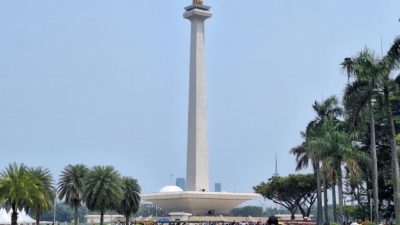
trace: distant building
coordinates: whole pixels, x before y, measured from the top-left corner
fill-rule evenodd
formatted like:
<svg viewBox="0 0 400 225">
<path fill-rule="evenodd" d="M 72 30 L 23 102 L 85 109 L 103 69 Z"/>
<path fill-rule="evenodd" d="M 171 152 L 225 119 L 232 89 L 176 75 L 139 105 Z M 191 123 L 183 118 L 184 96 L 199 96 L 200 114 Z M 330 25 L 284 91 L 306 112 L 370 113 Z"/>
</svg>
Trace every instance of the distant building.
<svg viewBox="0 0 400 225">
<path fill-rule="evenodd" d="M 176 181 L 176 186 L 180 187 L 184 192 L 186 189 L 186 182 L 185 178 L 177 178 Z"/>
<path fill-rule="evenodd" d="M 222 184 L 220 183 L 215 183 L 214 187 L 214 191 L 217 192 L 222 192 Z"/>
</svg>

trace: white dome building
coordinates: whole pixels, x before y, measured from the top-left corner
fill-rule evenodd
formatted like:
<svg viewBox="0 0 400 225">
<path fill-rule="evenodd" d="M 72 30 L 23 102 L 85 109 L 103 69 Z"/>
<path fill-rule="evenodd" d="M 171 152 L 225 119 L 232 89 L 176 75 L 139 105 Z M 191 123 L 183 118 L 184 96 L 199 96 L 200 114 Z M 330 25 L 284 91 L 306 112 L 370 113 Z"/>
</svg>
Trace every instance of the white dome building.
<svg viewBox="0 0 400 225">
<path fill-rule="evenodd" d="M 176 186 L 165 186 L 159 190 L 159 193 L 164 193 L 179 192 L 183 192 L 183 191 L 180 187 Z"/>
</svg>

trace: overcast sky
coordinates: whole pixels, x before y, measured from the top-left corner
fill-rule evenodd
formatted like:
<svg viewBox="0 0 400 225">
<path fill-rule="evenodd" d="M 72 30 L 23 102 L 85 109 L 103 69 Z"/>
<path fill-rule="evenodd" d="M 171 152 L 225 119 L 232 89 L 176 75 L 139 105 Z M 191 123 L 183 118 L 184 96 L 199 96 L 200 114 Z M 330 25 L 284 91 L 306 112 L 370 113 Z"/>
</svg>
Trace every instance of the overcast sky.
<svg viewBox="0 0 400 225">
<path fill-rule="evenodd" d="M 0 170 L 14 160 L 32 166 L 48 167 L 57 179 L 60 172 L 67 164 L 83 163 L 87 165 L 113 165 L 121 174 L 137 178 L 145 193 L 157 191 L 163 186 L 171 183 L 171 177 L 184 177 L 186 173 L 186 154 L 190 23 L 181 16 L 191 0 L 119 0 L 115 1 L 97 0 L 1 0 L 0 8 Z M 209 153 L 210 183 L 221 182 L 223 190 L 252 192 L 252 187 L 274 174 L 274 153 L 278 154 L 279 174 L 284 175 L 295 172 L 295 159 L 288 151 L 302 142 L 299 134 L 314 116 L 311 106 L 314 101 L 335 94 L 341 98 L 346 78 L 339 65 L 343 58 L 354 55 L 368 45 L 380 55 L 382 36 L 383 51 L 387 50 L 396 35 L 400 34 L 400 1 L 344 0 L 327 1 L 315 0 L 205 0 L 206 4 L 211 5 L 214 16 L 206 22 L 206 46 L 209 129 Z"/>
</svg>

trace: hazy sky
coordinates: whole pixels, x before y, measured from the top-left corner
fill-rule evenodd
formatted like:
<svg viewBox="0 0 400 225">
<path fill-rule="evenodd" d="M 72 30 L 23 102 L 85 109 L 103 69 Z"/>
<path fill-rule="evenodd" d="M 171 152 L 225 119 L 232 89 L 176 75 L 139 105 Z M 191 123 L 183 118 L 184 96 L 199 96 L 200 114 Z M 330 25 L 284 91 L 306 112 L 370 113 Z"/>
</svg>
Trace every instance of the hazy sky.
<svg viewBox="0 0 400 225">
<path fill-rule="evenodd" d="M 185 177 L 186 151 L 190 23 L 182 17 L 184 7 L 190 4 L 191 0 L 110 0 L 1 0 L 0 7 L 0 170 L 12 161 L 23 162 L 30 166 L 44 166 L 50 168 L 56 177 L 67 164 L 83 163 L 89 165 L 114 165 L 122 174 L 138 178 L 144 192 L 154 192 L 170 182 L 170 173 L 175 177 Z M 252 191 L 252 187 L 274 174 L 274 153 L 278 154 L 280 175 L 294 173 L 295 160 L 288 150 L 301 143 L 300 133 L 314 116 L 311 106 L 314 101 L 332 95 L 341 97 L 346 79 L 339 65 L 343 58 L 355 54 L 367 45 L 380 54 L 381 36 L 384 52 L 400 32 L 400 1 L 344 0 L 327 1 L 315 0 L 205 0 L 210 5 L 215 16 L 206 22 L 206 45 L 209 131 L 210 183 L 221 182 L 225 191 Z"/>
</svg>

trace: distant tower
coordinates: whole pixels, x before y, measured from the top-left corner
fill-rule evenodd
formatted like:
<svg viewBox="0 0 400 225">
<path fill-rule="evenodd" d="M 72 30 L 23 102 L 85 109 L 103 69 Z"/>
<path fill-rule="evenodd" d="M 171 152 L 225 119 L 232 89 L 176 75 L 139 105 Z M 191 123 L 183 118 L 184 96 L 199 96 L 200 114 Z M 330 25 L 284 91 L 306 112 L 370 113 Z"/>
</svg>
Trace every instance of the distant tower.
<svg viewBox="0 0 400 225">
<path fill-rule="evenodd" d="M 277 159 L 277 155 L 275 152 L 275 172 L 273 176 L 279 176 L 278 170 Z"/>
<path fill-rule="evenodd" d="M 180 187 L 184 192 L 186 189 L 186 182 L 185 178 L 176 178 L 176 186 Z"/>
<path fill-rule="evenodd" d="M 222 184 L 220 183 L 215 183 L 214 186 L 214 191 L 217 192 L 222 192 Z"/>
<path fill-rule="evenodd" d="M 187 187 L 187 191 L 209 191 L 208 163 L 207 114 L 206 81 L 205 58 L 205 42 L 204 21 L 212 16 L 212 13 L 209 11 L 210 7 L 203 5 L 203 0 L 194 0 L 192 5 L 185 8 L 184 18 L 190 20 L 191 24 L 190 60 L 189 95 L 188 133 L 187 152 L 187 175 L 186 173 Z"/>
</svg>

